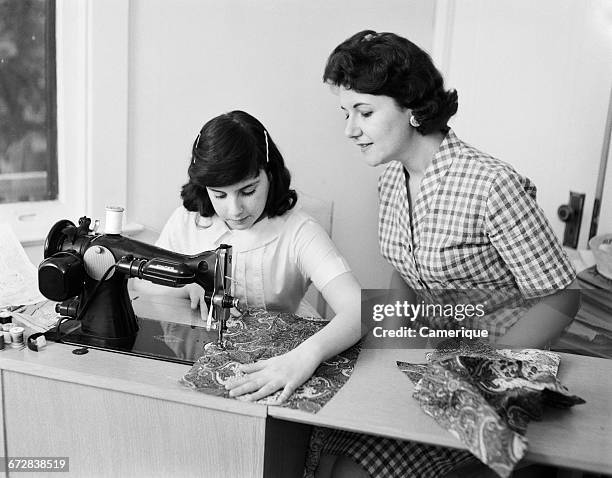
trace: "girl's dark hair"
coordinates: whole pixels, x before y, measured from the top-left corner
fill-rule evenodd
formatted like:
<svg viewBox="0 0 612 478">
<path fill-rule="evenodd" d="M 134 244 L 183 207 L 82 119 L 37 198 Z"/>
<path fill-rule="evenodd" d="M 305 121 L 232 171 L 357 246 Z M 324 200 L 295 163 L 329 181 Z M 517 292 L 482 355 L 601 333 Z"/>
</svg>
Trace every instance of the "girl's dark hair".
<svg viewBox="0 0 612 478">
<path fill-rule="evenodd" d="M 364 30 L 350 37 L 335 48 L 328 59 L 323 76 L 324 82 L 367 94 L 390 96 L 402 107 L 411 109 L 413 114 L 421 125 L 415 129 L 424 135 L 439 131 L 446 133 L 448 129 L 448 120 L 456 113 L 458 106 L 458 99 L 456 90 L 445 90 L 442 76 L 427 53 L 410 41 L 393 33 L 380 33 L 370 30 Z"/>
<path fill-rule="evenodd" d="M 298 194 L 290 187 L 291 176 L 276 145 L 263 125 L 255 118 L 246 112 L 237 110 L 213 118 L 203 126 L 193 145 L 191 161 L 188 170 L 189 180 L 182 188 L 181 195 L 184 207 L 190 211 L 195 211 L 206 218 L 215 215 L 206 187 L 223 187 L 232 185 L 252 177 L 256 177 L 263 168 L 269 178 L 269 190 L 264 213 L 270 217 L 279 216 L 295 206 Z"/>
</svg>

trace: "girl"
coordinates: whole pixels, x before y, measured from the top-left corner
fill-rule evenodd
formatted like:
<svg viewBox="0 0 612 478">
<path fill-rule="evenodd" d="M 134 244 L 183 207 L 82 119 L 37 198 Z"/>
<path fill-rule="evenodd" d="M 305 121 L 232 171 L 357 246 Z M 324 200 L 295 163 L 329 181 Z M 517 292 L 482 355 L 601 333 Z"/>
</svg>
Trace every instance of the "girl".
<svg viewBox="0 0 612 478">
<path fill-rule="evenodd" d="M 246 395 L 251 400 L 257 400 L 283 388 L 280 400 L 286 400 L 294 390 L 309 378 L 320 363 L 352 345 L 360 339 L 360 287 L 347 264 L 321 226 L 306 214 L 295 209 L 298 194 L 290 188 L 290 174 L 278 149 L 265 127 L 254 117 L 242 111 L 233 111 L 214 118 L 204 125 L 193 144 L 191 161 L 188 170 L 189 180 L 182 189 L 183 206 L 176 209 L 163 229 L 156 246 L 185 254 L 193 254 L 214 249 L 221 243 L 233 245 L 233 294 L 246 306 L 313 316 L 302 300 L 311 281 L 336 314 L 330 323 L 295 349 L 281 356 L 242 366 L 245 377 L 228 385 L 230 396 Z M 192 308 L 200 307 L 203 320 L 207 314 L 203 290 L 194 283 L 177 291 L 183 296 L 191 299 Z"/>
</svg>

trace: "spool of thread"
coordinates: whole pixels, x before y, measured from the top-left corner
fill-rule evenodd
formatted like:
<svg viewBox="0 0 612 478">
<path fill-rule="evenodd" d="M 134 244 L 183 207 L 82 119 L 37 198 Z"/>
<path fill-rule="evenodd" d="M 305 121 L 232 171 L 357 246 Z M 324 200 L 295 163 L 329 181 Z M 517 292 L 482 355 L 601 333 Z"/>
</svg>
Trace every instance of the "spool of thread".
<svg viewBox="0 0 612 478">
<path fill-rule="evenodd" d="M 105 234 L 122 234 L 123 218 L 124 208 L 119 206 L 106 206 L 105 227 Z"/>
<path fill-rule="evenodd" d="M 0 310 L 0 323 L 3 324 L 7 323 L 12 322 L 12 315 L 10 311 L 6 310 L 2 310 L 1 312 Z"/>
<path fill-rule="evenodd" d="M 24 327 L 15 326 L 10 329 L 9 333 L 12 341 L 10 347 L 19 349 L 25 347 L 24 338 Z"/>
<path fill-rule="evenodd" d="M 14 326 L 15 325 L 11 322 L 7 323 L 5 323 L 1 325 L 2 331 L 2 335 L 4 336 L 4 340 L 5 344 L 11 344 L 12 342 L 10 331 Z"/>
</svg>

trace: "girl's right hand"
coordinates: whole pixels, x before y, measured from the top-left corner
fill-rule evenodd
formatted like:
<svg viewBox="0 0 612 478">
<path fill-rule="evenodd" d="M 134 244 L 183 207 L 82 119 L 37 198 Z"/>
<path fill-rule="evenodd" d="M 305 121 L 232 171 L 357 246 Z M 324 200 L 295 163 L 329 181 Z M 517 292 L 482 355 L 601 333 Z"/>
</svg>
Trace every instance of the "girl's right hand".
<svg viewBox="0 0 612 478">
<path fill-rule="evenodd" d="M 205 301 L 205 292 L 203 288 L 197 284 L 193 283 L 185 286 L 189 297 L 192 310 L 196 310 L 199 306 L 200 310 L 200 314 L 203 321 L 207 322 L 209 310 Z M 237 310 L 236 308 L 231 308 L 230 312 L 233 318 L 242 317 L 244 311 Z"/>
<path fill-rule="evenodd" d="M 200 311 L 200 315 L 203 321 L 207 321 L 208 313 L 208 308 L 205 301 L 205 292 L 203 288 L 197 284 L 193 283 L 185 286 L 187 290 L 192 310 L 196 310 L 199 305 Z"/>
</svg>

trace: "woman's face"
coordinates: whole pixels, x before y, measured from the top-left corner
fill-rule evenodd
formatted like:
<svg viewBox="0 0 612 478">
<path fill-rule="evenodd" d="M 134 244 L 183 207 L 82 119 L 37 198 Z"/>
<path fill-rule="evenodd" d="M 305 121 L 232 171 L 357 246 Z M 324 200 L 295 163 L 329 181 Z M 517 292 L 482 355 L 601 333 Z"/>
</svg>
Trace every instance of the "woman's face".
<svg viewBox="0 0 612 478">
<path fill-rule="evenodd" d="M 392 97 L 381 95 L 371 95 L 340 87 L 339 92 L 340 106 L 346 116 L 345 135 L 359 148 L 367 164 L 375 166 L 387 163 L 393 160 L 401 160 L 406 154 L 415 131 L 409 124 L 411 110 L 400 107 Z"/>
<path fill-rule="evenodd" d="M 269 181 L 266 173 L 260 169 L 258 176 L 249 178 L 233 185 L 221 187 L 207 187 L 208 194 L 217 215 L 226 222 L 227 226 L 231 229 L 242 230 L 248 229 L 259 220 L 263 213 L 267 200 L 269 188 Z"/>
</svg>

